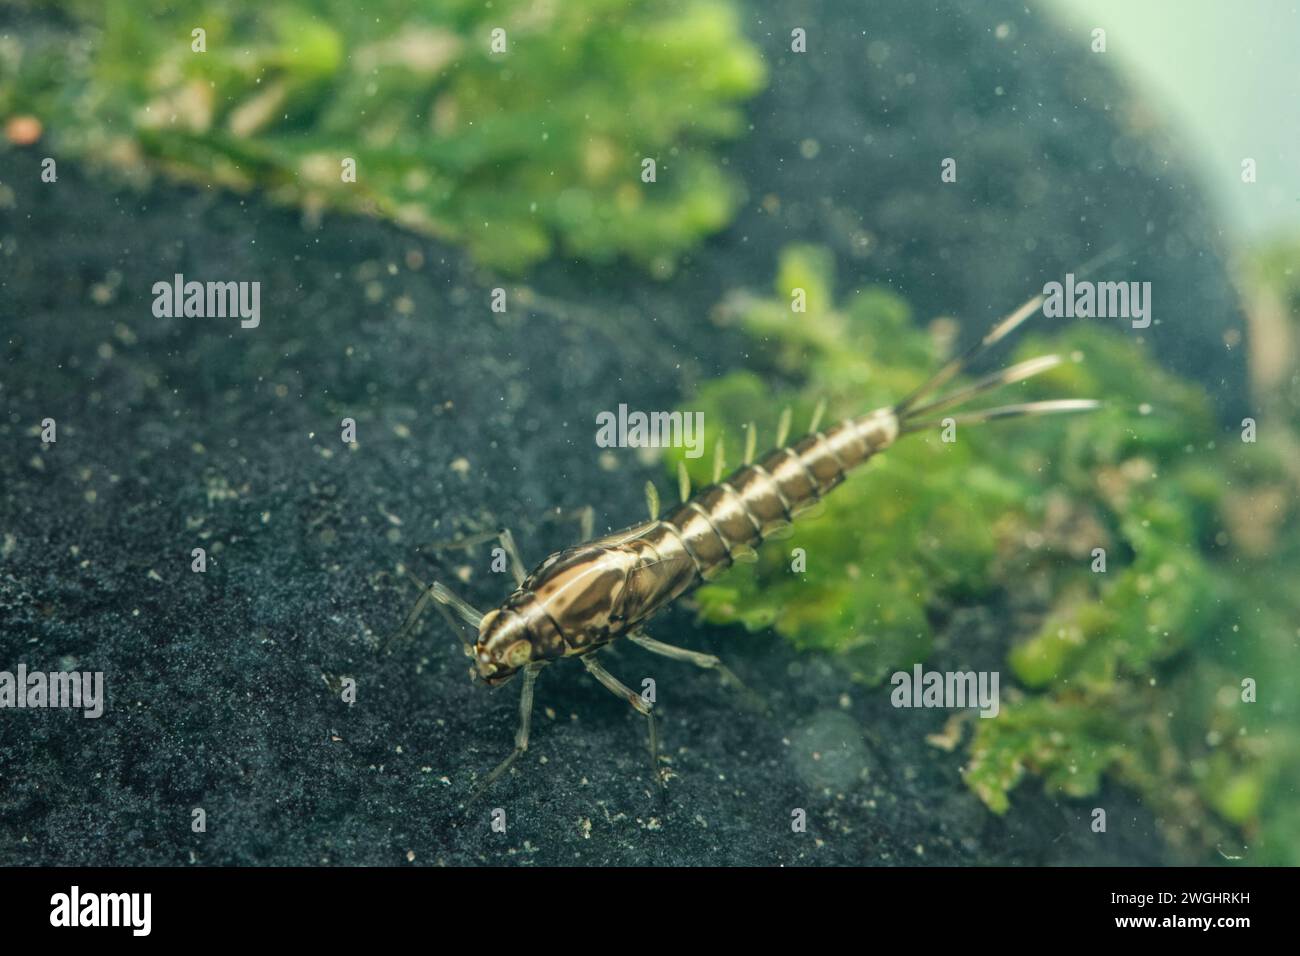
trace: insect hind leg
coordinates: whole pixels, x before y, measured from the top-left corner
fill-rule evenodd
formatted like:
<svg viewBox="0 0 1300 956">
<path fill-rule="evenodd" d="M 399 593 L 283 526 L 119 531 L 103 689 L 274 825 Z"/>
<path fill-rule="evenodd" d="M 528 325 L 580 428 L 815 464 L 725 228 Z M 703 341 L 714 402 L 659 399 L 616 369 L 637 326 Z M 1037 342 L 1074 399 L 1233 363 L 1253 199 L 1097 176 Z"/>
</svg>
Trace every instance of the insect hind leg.
<svg viewBox="0 0 1300 956">
<path fill-rule="evenodd" d="M 659 766 L 659 754 L 657 731 L 652 705 L 634 691 L 624 685 L 604 668 L 595 658 L 594 654 L 587 654 L 580 659 L 590 674 L 612 693 L 624 699 L 638 712 L 646 716 L 648 724 L 649 740 L 649 749 L 653 776 L 658 786 L 662 789 L 664 782 Z"/>
</svg>

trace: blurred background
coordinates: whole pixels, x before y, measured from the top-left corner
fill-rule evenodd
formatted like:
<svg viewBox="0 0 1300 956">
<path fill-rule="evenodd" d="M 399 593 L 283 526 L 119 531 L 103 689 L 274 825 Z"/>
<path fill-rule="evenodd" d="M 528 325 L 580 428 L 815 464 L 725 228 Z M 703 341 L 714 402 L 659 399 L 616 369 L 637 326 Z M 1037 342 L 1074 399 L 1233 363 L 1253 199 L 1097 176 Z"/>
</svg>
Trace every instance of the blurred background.
<svg viewBox="0 0 1300 956">
<path fill-rule="evenodd" d="M 1169 120 L 1185 130 L 1197 153 L 1196 160 L 1227 225 L 1246 241 L 1296 234 L 1300 198 L 1300 169 L 1294 161 L 1300 129 L 1279 110 L 1281 104 L 1300 100 L 1300 78 L 1289 62 L 1300 33 L 1300 15 L 1294 2 L 1261 3 L 1239 8 L 1212 0 L 1192 0 L 1179 6 L 1176 22 L 1167 3 L 1134 5 L 1117 0 L 1052 0 L 1051 5 L 1074 28 L 1108 27 L 1117 35 L 1111 49 L 1127 75 L 1161 105 Z M 1254 157 L 1270 166 L 1267 182 L 1261 180 L 1255 190 L 1240 190 L 1240 161 L 1245 155 Z"/>
</svg>

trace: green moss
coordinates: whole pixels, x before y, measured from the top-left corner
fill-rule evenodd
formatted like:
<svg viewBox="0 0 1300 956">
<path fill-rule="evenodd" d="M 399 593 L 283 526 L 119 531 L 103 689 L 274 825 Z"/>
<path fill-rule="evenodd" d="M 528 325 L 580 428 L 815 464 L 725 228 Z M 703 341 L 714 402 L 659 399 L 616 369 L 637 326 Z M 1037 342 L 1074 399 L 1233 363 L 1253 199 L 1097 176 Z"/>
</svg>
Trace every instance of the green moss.
<svg viewBox="0 0 1300 956">
<path fill-rule="evenodd" d="M 1003 813 L 1009 809 L 1009 794 L 1028 771 L 1042 776 L 1049 787 L 1069 796 L 1082 797 L 1095 793 L 1104 773 L 1132 753 L 1132 739 L 1120 716 L 1092 702 L 1039 696 L 1009 709 L 996 720 L 981 721 L 965 771 L 966 782 L 994 812 Z"/>
<path fill-rule="evenodd" d="M 625 254 L 662 273 L 673 269 L 677 255 L 730 221 L 742 193 L 710 153 L 711 145 L 744 131 L 740 104 L 762 86 L 765 71 L 755 49 L 743 39 L 729 0 L 575 0 L 541 6 L 529 0 L 353 3 L 349 0 L 228 0 L 187 4 L 109 0 L 54 3 L 86 24 L 81 41 L 23 51 L 0 78 L 0 101 L 8 112 L 33 112 L 51 126 L 62 150 L 129 161 L 140 158 L 199 182 L 265 189 L 292 202 L 375 212 L 414 228 L 467 244 L 484 264 L 519 271 L 556 250 L 601 262 Z M 206 53 L 191 51 L 191 29 L 206 29 Z M 642 159 L 657 161 L 657 182 L 642 183 Z M 505 29 L 506 52 L 492 53 L 492 30 Z M 342 182 L 343 159 L 356 160 L 356 182 Z"/>
<path fill-rule="evenodd" d="M 870 684 L 925 657 L 930 650 L 930 611 L 966 601 L 1006 608 L 1016 593 L 1048 595 L 1037 625 L 1013 637 L 1007 655 L 1013 686 L 997 719 L 977 720 L 965 773 L 967 783 L 996 813 L 1008 810 L 1011 791 L 1030 773 L 1067 797 L 1092 795 L 1106 773 L 1139 790 L 1170 823 L 1171 839 L 1198 857 L 1224 842 L 1232 826 L 1257 843 L 1256 860 L 1300 861 L 1299 815 L 1284 810 L 1297 780 L 1297 599 L 1277 585 L 1300 571 L 1294 476 L 1286 441 L 1246 444 L 1217 430 L 1204 389 L 1164 372 L 1128 338 L 1094 324 L 1077 324 L 1049 341 L 1027 340 L 1019 357 L 1057 351 L 1073 360 L 995 400 L 1097 396 L 1107 407 L 1089 416 L 1037 419 L 962 430 L 955 444 L 922 433 L 900 442 L 827 498 L 821 518 L 799 525 L 790 540 L 765 548 L 757 565 L 737 569 L 697 592 L 702 615 L 710 621 L 773 629 L 800 647 L 838 654 L 849 671 Z M 933 371 L 939 359 L 930 336 L 912 325 L 903 302 L 883 291 L 861 292 L 838 309 L 830 302 L 831 262 L 823 252 L 799 246 L 786 251 L 778 268 L 777 299 L 734 299 L 724 313 L 766 343 L 771 374 L 739 373 L 706 385 L 687 407 L 704 412 L 711 439 L 730 432 L 735 453 L 743 424 L 752 420 L 769 437 L 786 403 L 803 423 L 817 396 L 827 398 L 832 415 L 857 414 L 901 397 Z M 1269 684 L 1256 705 L 1240 700 L 1241 679 L 1253 675 Z M 686 460 L 696 483 L 710 480 L 711 466 Z M 791 312 L 793 289 L 807 291 L 807 313 Z M 793 548 L 806 552 L 806 573 L 792 571 Z M 1093 549 L 1105 549 L 1103 572 Z"/>
</svg>

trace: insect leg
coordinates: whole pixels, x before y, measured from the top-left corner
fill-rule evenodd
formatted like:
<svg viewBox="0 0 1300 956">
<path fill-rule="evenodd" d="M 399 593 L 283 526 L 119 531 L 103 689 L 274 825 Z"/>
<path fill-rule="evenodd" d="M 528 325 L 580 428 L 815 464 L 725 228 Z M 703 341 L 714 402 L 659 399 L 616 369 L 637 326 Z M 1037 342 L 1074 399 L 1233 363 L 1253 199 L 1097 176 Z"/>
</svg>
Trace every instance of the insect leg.
<svg viewBox="0 0 1300 956">
<path fill-rule="evenodd" d="M 469 798 L 469 802 L 473 802 L 511 767 L 515 760 L 527 750 L 529 738 L 534 696 L 534 684 L 543 664 L 527 665 L 523 670 L 523 683 L 520 702 L 520 723 L 516 733 L 514 750 L 492 771 L 484 779 Z"/>
<path fill-rule="evenodd" d="M 502 529 L 499 536 L 500 541 L 507 554 L 517 586 L 522 585 L 527 575 L 526 569 L 511 532 L 507 529 Z"/>
<path fill-rule="evenodd" d="M 485 532 L 450 541 L 436 542 L 427 546 L 430 550 L 447 550 L 467 548 L 494 540 L 497 540 L 505 552 L 511 566 L 511 570 L 517 585 L 522 584 L 526 576 L 525 567 L 510 529 L 503 528 L 495 531 Z"/>
<path fill-rule="evenodd" d="M 579 508 L 567 510 L 558 509 L 544 516 L 544 520 L 555 520 L 559 521 L 575 519 L 579 522 L 579 543 L 585 543 L 594 537 L 594 510 L 589 504 Z"/>
<path fill-rule="evenodd" d="M 664 786 L 659 768 L 657 731 L 652 706 L 638 694 L 624 685 L 604 668 L 595 658 L 594 654 L 587 654 L 581 658 L 586 669 L 604 686 L 614 694 L 625 699 L 636 710 L 647 717 L 649 734 L 649 747 L 654 778 L 660 787 Z"/>
<path fill-rule="evenodd" d="M 438 608 L 454 631 L 460 636 L 462 643 L 469 647 L 457 623 L 457 617 L 477 630 L 483 615 L 436 580 L 432 585 L 426 587 L 411 571 L 405 570 L 406 574 L 420 587 L 421 593 L 400 629 L 388 641 L 389 646 L 408 637 L 431 600 L 435 602 Z"/>
<path fill-rule="evenodd" d="M 627 634 L 629 640 L 648 651 L 673 660 L 688 662 L 704 669 L 711 669 L 718 673 L 723 682 L 731 685 L 749 699 L 749 702 L 760 710 L 766 711 L 766 705 L 760 696 L 748 687 L 728 668 L 716 656 L 670 645 L 652 638 L 642 630 Z"/>
</svg>

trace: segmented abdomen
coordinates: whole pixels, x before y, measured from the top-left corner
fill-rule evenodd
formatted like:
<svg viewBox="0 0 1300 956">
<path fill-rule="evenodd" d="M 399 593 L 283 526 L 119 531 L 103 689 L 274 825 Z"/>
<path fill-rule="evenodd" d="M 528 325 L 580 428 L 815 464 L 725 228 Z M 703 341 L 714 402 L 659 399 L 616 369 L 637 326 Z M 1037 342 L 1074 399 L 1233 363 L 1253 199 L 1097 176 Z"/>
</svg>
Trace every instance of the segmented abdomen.
<svg viewBox="0 0 1300 956">
<path fill-rule="evenodd" d="M 643 619 L 702 581 L 710 579 L 733 564 L 740 554 L 753 551 L 768 537 L 787 526 L 844 480 L 849 472 L 895 440 L 898 430 L 896 418 L 886 409 L 807 436 L 794 444 L 771 452 L 755 464 L 742 466 L 719 484 L 710 485 L 666 517 L 620 547 L 639 556 L 641 567 L 635 582 L 629 582 L 629 616 Z"/>
</svg>

